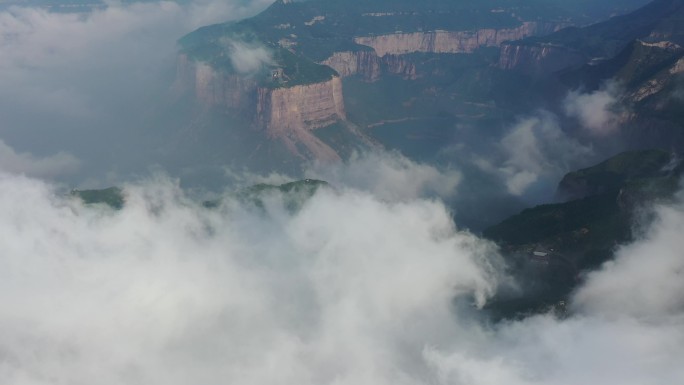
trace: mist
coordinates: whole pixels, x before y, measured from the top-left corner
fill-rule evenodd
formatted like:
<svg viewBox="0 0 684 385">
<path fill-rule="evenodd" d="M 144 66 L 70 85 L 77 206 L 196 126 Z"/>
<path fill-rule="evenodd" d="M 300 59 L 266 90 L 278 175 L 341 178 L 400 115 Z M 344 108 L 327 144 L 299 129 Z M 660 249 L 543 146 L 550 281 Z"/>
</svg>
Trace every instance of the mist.
<svg viewBox="0 0 684 385">
<path fill-rule="evenodd" d="M 156 116 L 169 99 L 175 75 L 177 39 L 200 26 L 251 16 L 269 5 L 270 1 L 250 1 L 203 1 L 179 2 L 163 1 L 132 3 L 111 2 L 87 12 L 57 13 L 41 7 L 15 6 L 0 10 L 0 138 L 8 148 L 17 153 L 29 153 L 37 157 L 55 156 L 62 153 L 81 162 L 77 173 L 71 167 L 58 178 L 77 185 L 89 179 L 95 184 L 117 182 L 160 162 L 155 152 L 161 141 L 149 137 L 169 135 L 164 121 L 157 121 Z M 112 175 L 109 181 L 104 178 L 106 174 Z"/>
<path fill-rule="evenodd" d="M 492 325 L 479 310 L 500 287 L 511 287 L 503 259 L 494 245 L 456 227 L 446 206 L 435 199 L 377 198 L 371 193 L 343 186 L 321 189 L 296 212 L 286 207 L 278 193 L 265 198 L 262 208 L 226 196 L 218 208 L 208 209 L 185 195 L 176 180 L 161 176 L 125 187 L 126 205 L 119 212 L 104 206 L 86 206 L 62 193 L 52 183 L 3 173 L 0 178 L 1 229 L 0 295 L 5 306 L 0 308 L 0 377 L 9 384 L 97 383 L 102 384 L 169 383 L 267 383 L 480 384 L 679 383 L 684 377 L 679 360 L 684 350 L 684 308 L 678 294 L 681 283 L 680 235 L 684 221 L 684 203 L 658 207 L 656 219 L 640 239 L 617 250 L 616 259 L 588 276 L 572 299 L 570 316 L 562 320 L 549 313 Z"/>
<path fill-rule="evenodd" d="M 564 110 L 567 115 L 578 120 L 584 132 L 592 136 L 601 137 L 609 136 L 616 133 L 619 129 L 621 117 L 624 113 L 621 109 L 619 104 L 620 100 L 620 85 L 615 81 L 609 81 L 602 85 L 601 89 L 588 93 L 583 93 L 578 90 L 574 90 L 568 93 L 563 103 Z"/>
</svg>

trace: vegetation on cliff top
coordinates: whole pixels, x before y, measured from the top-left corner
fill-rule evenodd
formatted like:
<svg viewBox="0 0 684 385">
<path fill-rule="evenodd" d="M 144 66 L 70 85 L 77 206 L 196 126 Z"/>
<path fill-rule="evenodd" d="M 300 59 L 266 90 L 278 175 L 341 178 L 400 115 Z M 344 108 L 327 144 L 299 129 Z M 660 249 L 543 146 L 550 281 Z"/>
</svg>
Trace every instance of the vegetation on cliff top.
<svg viewBox="0 0 684 385">
<path fill-rule="evenodd" d="M 123 191 L 117 187 L 111 187 L 104 189 L 80 190 L 72 190 L 69 194 L 80 199 L 86 204 L 103 204 L 115 209 L 121 209 L 125 202 Z"/>
</svg>

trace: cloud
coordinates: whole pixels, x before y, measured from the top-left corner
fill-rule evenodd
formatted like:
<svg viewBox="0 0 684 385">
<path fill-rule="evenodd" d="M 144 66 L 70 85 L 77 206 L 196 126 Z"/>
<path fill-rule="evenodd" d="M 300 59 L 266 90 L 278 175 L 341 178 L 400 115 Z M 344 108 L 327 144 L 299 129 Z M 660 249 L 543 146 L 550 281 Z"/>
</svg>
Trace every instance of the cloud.
<svg viewBox="0 0 684 385">
<path fill-rule="evenodd" d="M 616 82 L 609 82 L 600 89 L 590 93 L 582 93 L 577 90 L 569 92 L 564 101 L 563 106 L 566 114 L 571 117 L 578 119 L 584 129 L 594 136 L 605 136 L 615 133 L 619 128 L 621 114 L 619 110 L 620 89 Z"/>
<path fill-rule="evenodd" d="M 127 206 L 120 212 L 84 207 L 74 201 L 56 197 L 51 187 L 35 180 L 2 175 L 0 179 L 0 227 L 4 251 L 0 257 L 0 296 L 4 305 L 0 310 L 0 375 L 6 383 L 156 383 L 179 384 L 198 381 L 205 384 L 239 381 L 243 383 L 420 383 L 420 373 L 428 369 L 419 357 L 425 344 L 437 346 L 449 335 L 465 335 L 452 318 L 452 302 L 455 297 L 469 305 L 481 305 L 496 288 L 495 249 L 467 233 L 456 232 L 445 206 L 429 200 L 406 203 L 381 202 L 365 192 L 321 190 L 299 213 L 290 214 L 277 204 L 267 205 L 266 215 L 230 202 L 212 212 L 188 200 L 172 182 L 164 180 L 126 188 Z"/>
<path fill-rule="evenodd" d="M 347 186 L 369 192 L 382 199 L 391 200 L 407 200 L 429 196 L 436 196 L 447 198 L 455 195 L 462 176 L 460 172 L 452 169 L 440 170 L 436 167 L 431 165 L 415 162 L 398 153 L 374 151 L 370 152 L 353 154 L 348 162 L 337 164 L 315 164 L 305 171 L 306 177 L 325 180 L 336 186 Z"/>
<path fill-rule="evenodd" d="M 680 294 L 684 288 L 684 259 L 681 254 L 684 243 L 680 236 L 684 228 L 684 203 L 672 206 L 659 206 L 656 210 L 657 219 L 644 237 L 637 243 L 621 247 L 617 252 L 617 259 L 604 265 L 601 270 L 591 274 L 583 288 L 577 294 L 575 304 L 581 311 L 611 315 L 627 315 L 641 319 L 659 319 L 663 314 L 684 313 L 684 299 Z"/>
<path fill-rule="evenodd" d="M 684 205 L 658 209 L 659 219 L 645 238 L 621 249 L 614 263 L 590 276 L 573 301 L 575 313 L 565 320 L 543 315 L 493 325 L 480 321 L 477 309 L 503 280 L 495 247 L 470 234 L 456 230 L 444 205 L 429 200 L 389 201 L 355 189 L 322 189 L 296 213 L 288 212 L 275 197 L 260 210 L 229 200 L 211 211 L 188 199 L 172 180 L 161 178 L 126 187 L 127 204 L 122 211 L 86 206 L 57 194 L 52 186 L 34 179 L 0 174 L 0 240 L 4 246 L 0 259 L 0 376 L 6 384 L 119 383 L 214 384 L 229 382 L 303 384 L 491 384 L 680 383 L 684 378 L 680 360 L 684 350 L 684 310 L 677 294 L 681 292 L 680 259 L 673 250 L 681 249 L 679 236 L 684 225 Z"/>
<path fill-rule="evenodd" d="M 269 50 L 262 46 L 246 44 L 246 43 L 235 41 L 231 41 L 226 44 L 230 47 L 230 59 L 232 64 L 238 72 L 242 74 L 252 74 L 262 69 L 266 65 L 273 63 L 273 59 Z"/>
<path fill-rule="evenodd" d="M 522 119 L 500 140 L 498 146 L 503 158 L 501 165 L 497 167 L 492 165 L 489 160 L 481 158 L 476 161 L 483 168 L 499 173 L 504 178 L 508 193 L 518 196 L 523 195 L 529 188 L 542 179 L 559 179 L 562 174 L 569 171 L 578 161 L 585 160 L 593 154 L 591 149 L 566 135 L 561 129 L 555 116 L 547 112 L 541 111 L 535 116 Z"/>
<path fill-rule="evenodd" d="M 79 160 L 70 154 L 62 152 L 48 157 L 42 158 L 37 157 L 29 153 L 18 153 L 12 148 L 0 140 L 0 170 L 7 172 L 24 174 L 36 177 L 52 177 L 75 172 L 78 168 L 80 164 Z"/>
<path fill-rule="evenodd" d="M 157 132 L 165 130 L 166 123 L 152 119 L 166 97 L 173 82 L 177 39 L 199 26 L 253 15 L 268 5 L 270 1 L 202 1 L 107 2 L 105 7 L 82 13 L 52 12 L 40 7 L 14 6 L 0 10 L 0 114 L 3 118 L 0 138 L 10 145 L 42 153 L 66 151 L 90 162 L 79 171 L 89 177 L 125 167 L 120 164 L 133 157 L 140 160 L 138 164 L 153 163 L 153 151 L 139 147 L 144 131 L 141 127 Z"/>
</svg>

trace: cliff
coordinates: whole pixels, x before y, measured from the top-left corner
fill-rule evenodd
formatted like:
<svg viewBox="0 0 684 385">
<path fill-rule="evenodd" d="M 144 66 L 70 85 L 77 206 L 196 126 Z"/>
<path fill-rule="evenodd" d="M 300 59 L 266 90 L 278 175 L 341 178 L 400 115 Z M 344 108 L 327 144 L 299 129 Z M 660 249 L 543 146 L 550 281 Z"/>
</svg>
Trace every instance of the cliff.
<svg viewBox="0 0 684 385">
<path fill-rule="evenodd" d="M 329 66 L 334 69 L 343 77 L 358 75 L 367 81 L 374 81 L 380 78 L 384 72 L 399 75 L 406 79 L 414 80 L 418 77 L 416 66 L 411 60 L 403 55 L 387 55 L 380 57 L 373 51 L 363 50 L 358 51 L 352 51 L 336 52 L 330 57 L 321 63 Z"/>
<path fill-rule="evenodd" d="M 270 137 L 279 137 L 286 136 L 293 131 L 300 130 L 311 130 L 329 125 L 345 118 L 342 88 L 340 77 L 333 77 L 330 81 L 292 87 L 271 89 L 263 88 L 258 89 L 258 97 L 256 103 L 256 118 L 262 127 L 265 127 Z"/>
<path fill-rule="evenodd" d="M 527 73 L 551 73 L 566 68 L 581 65 L 585 63 L 587 59 L 582 53 L 562 46 L 549 45 L 534 45 L 508 44 L 504 43 L 501 47 L 499 62 L 499 67 L 508 70 L 516 70 Z"/>
<path fill-rule="evenodd" d="M 350 51 L 336 52 L 321 63 L 329 66 L 335 70 L 340 76 L 345 77 L 356 75 L 360 75 L 365 79 L 370 81 L 377 80 L 381 74 L 381 61 L 375 52 L 368 50 L 362 50 L 360 51 Z"/>
<path fill-rule="evenodd" d="M 353 38 L 356 43 L 374 48 L 378 56 L 383 57 L 387 55 L 399 55 L 417 52 L 436 53 L 472 53 L 478 48 L 484 46 L 500 46 L 504 41 L 518 40 L 527 37 L 550 33 L 558 29 L 560 25 L 555 23 L 524 22 L 519 27 L 498 29 L 488 28 L 471 31 L 444 31 L 440 30 L 429 32 L 399 33 L 373 36 L 364 36 Z"/>
<path fill-rule="evenodd" d="M 330 57 L 319 63 L 332 67 L 342 77 L 358 75 L 369 81 L 377 80 L 383 73 L 387 73 L 399 75 L 406 79 L 415 79 L 419 76 L 415 65 L 407 55 L 413 53 L 471 53 L 480 47 L 486 46 L 491 47 L 500 45 L 504 42 L 553 32 L 564 25 L 557 23 L 524 22 L 520 27 L 496 29 L 490 28 L 471 31 L 441 31 L 402 33 L 354 37 L 354 43 L 371 48 L 351 51 L 334 52 Z"/>
<path fill-rule="evenodd" d="M 313 135 L 312 130 L 330 125 L 346 118 L 340 76 L 334 76 L 325 81 L 287 87 L 270 87 L 261 85 L 252 77 L 228 73 L 216 69 L 205 62 L 189 60 L 186 55 L 181 54 L 178 59 L 176 87 L 181 91 L 189 91 L 204 108 L 217 107 L 234 111 L 251 121 L 254 129 L 263 131 L 268 138 L 281 140 L 292 154 L 302 158 L 325 160 L 339 160 L 338 154 L 332 149 Z"/>
</svg>

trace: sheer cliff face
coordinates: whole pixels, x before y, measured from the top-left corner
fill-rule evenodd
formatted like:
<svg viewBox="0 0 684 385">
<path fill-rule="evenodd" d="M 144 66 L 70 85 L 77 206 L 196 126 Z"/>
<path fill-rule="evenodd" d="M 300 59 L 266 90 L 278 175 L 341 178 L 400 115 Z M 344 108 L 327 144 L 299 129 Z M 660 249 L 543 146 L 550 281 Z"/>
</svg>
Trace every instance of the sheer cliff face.
<svg viewBox="0 0 684 385">
<path fill-rule="evenodd" d="M 401 55 L 387 55 L 380 57 L 373 51 L 347 51 L 343 52 L 336 52 L 332 56 L 321 63 L 329 66 L 334 69 L 343 77 L 358 75 L 367 81 L 374 81 L 380 78 L 383 73 L 389 73 L 399 75 L 406 79 L 412 80 L 417 78 L 417 74 L 416 65 L 409 59 Z"/>
<path fill-rule="evenodd" d="M 259 87 L 255 81 L 249 77 L 227 74 L 216 70 L 206 63 L 188 60 L 184 55 L 180 55 L 178 66 L 178 86 L 191 91 L 202 105 L 209 107 L 222 107 L 238 110 L 242 113 L 250 115 L 258 128 L 265 129 L 270 137 L 282 136 L 293 130 L 309 130 L 329 125 L 345 118 L 341 79 L 335 76 L 328 81 L 304 85 L 271 89 Z"/>
<path fill-rule="evenodd" d="M 587 59 L 580 53 L 564 47 L 548 45 L 534 45 L 502 44 L 499 62 L 499 68 L 510 70 L 516 70 L 528 73 L 549 73 L 585 63 Z"/>
<path fill-rule="evenodd" d="M 333 149 L 314 136 L 311 131 L 346 119 L 343 101 L 341 78 L 336 76 L 328 81 L 285 88 L 269 89 L 259 87 L 258 92 L 256 119 L 260 127 L 265 127 L 267 134 L 270 138 L 281 140 L 287 147 L 291 153 L 305 159 L 315 159 L 323 161 L 339 161 L 340 157 Z"/>
<path fill-rule="evenodd" d="M 258 89 L 257 114 L 257 119 L 267 130 L 268 136 L 277 137 L 285 136 L 296 130 L 311 130 L 329 125 L 346 118 L 344 107 L 341 81 L 339 77 L 333 77 L 330 81 L 286 88 L 268 89 L 262 88 Z"/>
<path fill-rule="evenodd" d="M 369 81 L 377 80 L 381 74 L 381 59 L 372 51 L 346 51 L 342 52 L 336 52 L 330 57 L 321 63 L 329 66 L 337 71 L 341 77 L 346 77 L 356 75 L 360 75 L 365 79 Z"/>
<path fill-rule="evenodd" d="M 190 60 L 184 55 L 179 55 L 176 87 L 194 94 L 199 103 L 204 106 L 231 109 L 252 120 L 255 128 L 264 131 L 269 138 L 281 140 L 293 155 L 306 159 L 314 159 L 326 161 L 335 161 L 341 159 L 335 151 L 312 134 L 312 130 L 330 125 L 346 118 L 340 77 L 334 77 L 327 81 L 305 85 L 280 88 L 269 88 L 259 87 L 255 80 L 248 77 L 227 74 L 217 70 L 205 63 Z"/>
<path fill-rule="evenodd" d="M 531 36 L 553 32 L 558 29 L 558 24 L 548 23 L 526 22 L 517 28 L 503 29 L 482 29 L 474 31 L 441 31 L 406 33 L 398 33 L 386 35 L 355 37 L 355 43 L 372 47 L 378 56 L 407 54 L 416 52 L 437 53 L 471 53 L 481 46 L 500 46 L 504 41 L 517 40 Z"/>
<path fill-rule="evenodd" d="M 416 79 L 419 75 L 416 71 L 416 67 L 406 55 L 412 53 L 471 53 L 480 47 L 486 46 L 491 47 L 500 46 L 503 42 L 522 39 L 526 37 L 552 33 L 565 25 L 555 23 L 526 22 L 517 28 L 501 29 L 482 29 L 475 31 L 441 31 L 406 33 L 399 33 L 384 35 L 355 37 L 354 42 L 370 47 L 373 51 L 337 52 L 321 63 L 332 67 L 343 77 L 355 75 L 359 75 L 368 81 L 375 81 L 384 73 L 396 74 L 408 79 Z"/>
</svg>

